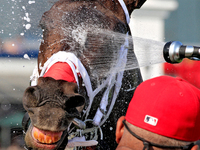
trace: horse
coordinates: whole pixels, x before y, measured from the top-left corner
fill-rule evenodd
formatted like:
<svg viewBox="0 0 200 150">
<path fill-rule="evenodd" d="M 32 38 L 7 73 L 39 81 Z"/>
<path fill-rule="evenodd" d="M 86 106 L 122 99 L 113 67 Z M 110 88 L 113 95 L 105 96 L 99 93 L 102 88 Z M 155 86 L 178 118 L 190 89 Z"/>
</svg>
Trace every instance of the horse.
<svg viewBox="0 0 200 150">
<path fill-rule="evenodd" d="M 115 129 L 116 123 L 119 117 L 125 114 L 127 108 L 135 89 L 142 81 L 141 73 L 139 69 L 133 69 L 117 72 L 113 74 L 108 72 L 113 68 L 113 64 L 108 62 L 106 66 L 94 65 L 97 62 L 103 62 L 107 57 L 114 56 L 113 49 L 120 47 L 119 45 L 111 46 L 113 36 L 104 35 L 104 32 L 96 33 L 101 30 L 108 32 L 111 31 L 125 35 L 131 35 L 130 29 L 128 25 L 129 21 L 129 16 L 133 10 L 141 7 L 146 0 L 114 0 L 110 1 L 106 0 L 60 0 L 55 2 L 51 9 L 44 13 L 40 21 L 40 25 L 43 31 L 43 37 L 38 54 L 38 63 L 31 77 L 31 86 L 25 90 L 23 98 L 23 106 L 27 112 L 24 117 L 22 123 L 24 130 L 26 148 L 39 150 L 62 149 L 76 147 L 80 148 L 89 147 L 95 149 L 115 149 L 117 145 L 115 141 Z M 120 58 L 117 65 L 124 67 L 122 61 L 129 55 L 134 58 L 133 45 L 131 45 L 131 51 L 127 52 L 126 45 L 121 49 L 128 53 L 121 52 L 116 59 Z"/>
</svg>

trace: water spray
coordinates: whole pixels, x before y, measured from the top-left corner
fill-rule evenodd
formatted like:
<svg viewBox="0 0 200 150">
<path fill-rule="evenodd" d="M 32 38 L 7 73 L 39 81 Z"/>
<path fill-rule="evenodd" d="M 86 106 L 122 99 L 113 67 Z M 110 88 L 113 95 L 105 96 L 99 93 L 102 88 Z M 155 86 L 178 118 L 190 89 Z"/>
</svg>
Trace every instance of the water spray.
<svg viewBox="0 0 200 150">
<path fill-rule="evenodd" d="M 120 33 L 102 29 L 96 28 L 92 30 L 87 28 L 80 27 L 80 29 L 78 28 L 72 32 L 72 38 L 77 42 L 81 44 L 79 50 L 84 51 L 84 54 L 88 60 L 89 64 L 88 66 L 93 70 L 95 71 L 91 73 L 94 77 L 99 76 L 100 79 L 102 76 L 106 76 L 109 74 L 126 70 L 136 69 L 139 68 L 167 62 L 170 63 L 179 63 L 185 58 L 193 60 L 200 60 L 200 47 L 192 46 L 185 46 L 180 42 L 176 41 L 168 42 L 162 42 L 128 35 Z M 107 69 L 117 64 L 120 53 L 121 46 L 124 44 L 125 39 L 128 40 L 129 45 L 128 50 L 127 60 L 125 68 L 118 66 L 117 70 L 109 70 Z M 94 51 L 91 49 L 98 49 L 98 51 Z M 94 61 L 90 61 L 90 56 Z M 80 34 L 80 31 L 82 31 L 84 34 Z M 91 50 L 83 50 L 86 48 Z M 98 69 L 92 69 L 97 67 Z"/>
<path fill-rule="evenodd" d="M 192 46 L 182 45 L 182 43 L 178 41 L 170 41 L 172 42 L 167 42 L 164 47 L 163 50 L 163 56 L 166 62 L 174 64 L 172 63 L 179 63 L 185 58 L 187 58 L 193 60 L 200 60 L 200 47 L 194 46 Z"/>
</svg>

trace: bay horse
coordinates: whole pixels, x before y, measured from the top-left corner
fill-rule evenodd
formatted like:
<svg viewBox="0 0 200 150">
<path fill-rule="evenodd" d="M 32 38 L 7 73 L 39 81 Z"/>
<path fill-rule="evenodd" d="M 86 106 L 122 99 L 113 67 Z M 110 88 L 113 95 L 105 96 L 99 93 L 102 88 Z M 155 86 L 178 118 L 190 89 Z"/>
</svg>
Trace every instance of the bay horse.
<svg viewBox="0 0 200 150">
<path fill-rule="evenodd" d="M 108 36 L 100 36 L 103 34 L 93 34 L 99 29 L 130 35 L 130 29 L 128 25 L 129 21 L 129 16 L 133 10 L 141 7 L 145 0 L 65 0 L 59 0 L 54 4 L 50 10 L 44 13 L 41 19 L 40 25 L 43 31 L 43 39 L 41 43 L 38 55 L 38 64 L 31 77 L 32 85 L 25 90 L 23 98 L 23 106 L 27 112 L 22 122 L 24 127 L 25 141 L 27 149 L 45 150 L 56 149 L 62 149 L 76 147 L 113 150 L 117 145 L 115 141 L 115 129 L 116 123 L 119 117 L 125 114 L 128 104 L 132 97 L 135 88 L 143 81 L 139 69 L 121 71 L 114 74 L 101 73 L 112 69 L 113 65 L 108 62 L 107 68 L 93 65 L 94 62 L 100 62 L 104 61 L 106 57 L 113 55 L 113 47 L 109 45 L 113 40 Z M 126 53 L 122 52 L 118 64 L 122 65 L 122 60 L 130 55 L 135 58 L 132 45 L 131 50 Z M 126 45 L 121 49 L 127 50 Z"/>
</svg>

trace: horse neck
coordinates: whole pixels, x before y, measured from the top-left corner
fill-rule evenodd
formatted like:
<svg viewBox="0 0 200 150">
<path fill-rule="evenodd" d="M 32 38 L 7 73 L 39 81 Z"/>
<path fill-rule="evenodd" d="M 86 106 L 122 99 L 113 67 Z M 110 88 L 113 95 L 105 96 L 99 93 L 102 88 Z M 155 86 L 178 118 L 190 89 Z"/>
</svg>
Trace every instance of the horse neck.
<svg viewBox="0 0 200 150">
<path fill-rule="evenodd" d="M 97 0 L 100 2 L 106 7 L 114 13 L 116 17 L 125 23 L 126 23 L 126 19 L 123 8 L 122 7 L 119 2 L 119 0 Z M 129 13 L 130 16 L 131 14 L 135 8 L 135 3 L 139 0 L 124 0 L 124 4 L 125 3 Z"/>
</svg>

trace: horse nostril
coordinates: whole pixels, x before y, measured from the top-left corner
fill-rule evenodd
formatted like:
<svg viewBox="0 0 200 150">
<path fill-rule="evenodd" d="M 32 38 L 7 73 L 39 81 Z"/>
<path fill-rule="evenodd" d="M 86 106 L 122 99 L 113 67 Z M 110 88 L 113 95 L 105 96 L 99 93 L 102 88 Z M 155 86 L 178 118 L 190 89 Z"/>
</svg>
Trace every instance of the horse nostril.
<svg viewBox="0 0 200 150">
<path fill-rule="evenodd" d="M 28 87 L 24 93 L 23 98 L 23 104 L 28 107 L 37 106 L 37 102 L 38 96 L 39 95 L 37 91 L 37 87 L 33 86 L 35 87 Z"/>
<path fill-rule="evenodd" d="M 75 96 L 70 97 L 66 102 L 65 106 L 68 108 L 73 108 L 81 106 L 85 104 L 85 100 L 83 96 L 79 95 L 75 95 Z"/>
<path fill-rule="evenodd" d="M 24 94 L 24 96 L 35 96 L 34 92 L 36 91 L 36 88 L 31 86 L 27 88 Z"/>
</svg>

